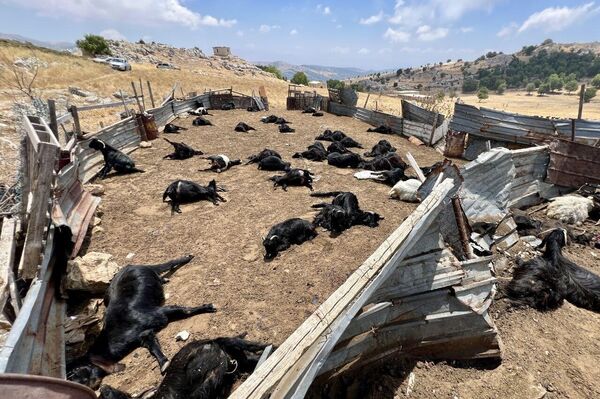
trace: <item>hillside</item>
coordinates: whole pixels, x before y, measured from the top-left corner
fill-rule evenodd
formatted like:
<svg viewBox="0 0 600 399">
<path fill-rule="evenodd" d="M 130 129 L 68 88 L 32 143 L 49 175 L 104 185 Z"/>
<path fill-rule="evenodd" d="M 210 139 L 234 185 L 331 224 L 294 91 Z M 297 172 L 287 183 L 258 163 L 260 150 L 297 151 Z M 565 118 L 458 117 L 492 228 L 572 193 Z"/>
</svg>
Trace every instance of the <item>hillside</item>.
<svg viewBox="0 0 600 399">
<path fill-rule="evenodd" d="M 0 39 L 10 40 L 22 43 L 30 43 L 38 47 L 50 49 L 60 51 L 76 49 L 75 43 L 69 42 L 50 42 L 38 40 L 30 38 L 15 34 L 0 33 Z"/>
<path fill-rule="evenodd" d="M 274 62 L 253 62 L 257 65 L 268 65 L 277 67 L 283 74 L 286 78 L 290 79 L 296 72 L 304 72 L 307 76 L 309 80 L 315 80 L 324 82 L 331 79 L 343 80 L 375 72 L 373 71 L 350 67 L 338 67 L 314 65 L 295 65 L 280 61 Z"/>
</svg>

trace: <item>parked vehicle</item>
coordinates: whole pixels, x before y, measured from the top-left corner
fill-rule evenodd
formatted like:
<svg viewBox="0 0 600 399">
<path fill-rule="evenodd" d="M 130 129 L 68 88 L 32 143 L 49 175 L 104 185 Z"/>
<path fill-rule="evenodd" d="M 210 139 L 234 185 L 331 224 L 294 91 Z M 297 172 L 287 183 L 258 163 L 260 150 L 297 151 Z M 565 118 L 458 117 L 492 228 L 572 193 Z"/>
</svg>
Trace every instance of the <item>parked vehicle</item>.
<svg viewBox="0 0 600 399">
<path fill-rule="evenodd" d="M 112 58 L 109 62 L 110 66 L 114 69 L 116 69 L 122 71 L 127 71 L 131 70 L 131 66 L 128 62 L 128 61 L 122 58 Z"/>
<path fill-rule="evenodd" d="M 166 63 L 162 62 L 164 63 L 159 63 L 155 66 L 159 69 L 179 69 L 178 67 L 174 65 L 169 63 Z"/>
<path fill-rule="evenodd" d="M 92 59 L 93 62 L 100 63 L 108 64 L 109 62 L 112 58 L 108 56 L 104 55 L 100 55 L 102 56 L 98 56 Z"/>
</svg>

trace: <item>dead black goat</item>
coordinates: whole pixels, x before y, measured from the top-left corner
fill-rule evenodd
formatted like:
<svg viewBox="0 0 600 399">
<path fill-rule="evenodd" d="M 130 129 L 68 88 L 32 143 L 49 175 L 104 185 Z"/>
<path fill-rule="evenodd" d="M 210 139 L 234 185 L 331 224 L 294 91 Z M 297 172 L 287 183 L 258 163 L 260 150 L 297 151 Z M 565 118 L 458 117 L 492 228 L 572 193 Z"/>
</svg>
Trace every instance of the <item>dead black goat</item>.
<svg viewBox="0 0 600 399">
<path fill-rule="evenodd" d="M 239 132 L 247 132 L 252 130 L 256 130 L 256 129 L 243 122 L 240 122 L 235 126 L 234 131 Z"/>
<path fill-rule="evenodd" d="M 167 123 L 164 128 L 164 133 L 178 133 L 181 131 L 189 130 L 187 128 L 178 126 L 172 123 Z"/>
<path fill-rule="evenodd" d="M 368 127 L 367 132 L 375 132 L 383 134 L 393 134 L 393 132 L 391 128 L 387 126 L 383 125 L 381 125 L 375 128 L 369 128 Z"/>
<path fill-rule="evenodd" d="M 234 110 L 236 107 L 234 102 L 226 102 L 228 103 L 224 103 L 221 107 L 221 110 L 226 110 L 224 111 L 230 110 Z"/>
<path fill-rule="evenodd" d="M 219 201 L 226 202 L 226 200 L 217 193 L 225 191 L 222 187 L 217 187 L 215 180 L 213 180 L 206 186 L 202 186 L 194 182 L 186 180 L 176 180 L 169 185 L 163 194 L 163 202 L 170 202 L 171 208 L 171 214 L 176 212 L 181 213 L 180 205 L 182 204 L 196 202 L 203 200 L 211 201 L 215 205 L 219 205 Z"/>
<path fill-rule="evenodd" d="M 206 157 L 211 163 L 210 167 L 203 171 L 213 171 L 217 173 L 223 172 L 229 169 L 234 166 L 241 164 L 241 159 L 236 159 L 232 160 L 227 156 L 223 154 L 213 155 Z"/>
<path fill-rule="evenodd" d="M 359 154 L 351 153 L 342 154 L 336 153 L 330 153 L 327 158 L 329 165 L 334 166 L 340 168 L 357 168 L 363 161 Z"/>
<path fill-rule="evenodd" d="M 393 152 L 391 152 L 384 155 L 376 157 L 376 158 L 369 161 L 364 161 L 359 164 L 358 167 L 365 170 L 380 171 L 386 170 L 390 170 L 398 168 L 406 169 L 408 166 L 403 160 L 401 156 Z"/>
<path fill-rule="evenodd" d="M 313 190 L 312 184 L 314 175 L 310 171 L 303 169 L 291 169 L 281 176 L 273 176 L 269 179 L 274 182 L 274 188 L 280 186 L 286 192 L 288 186 L 293 186 L 308 187 L 312 192 Z"/>
<path fill-rule="evenodd" d="M 186 307 L 174 305 L 164 306 L 165 299 L 163 285 L 167 281 L 161 274 L 171 273 L 192 260 L 193 256 L 189 255 L 163 264 L 149 266 L 131 265 L 122 268 L 112 279 L 104 297 L 105 311 L 102 330 L 85 355 L 68 364 L 68 379 L 90 387 L 96 390 L 104 376 L 125 368 L 118 362 L 136 349 L 142 347 L 146 348 L 157 361 L 163 373 L 169 365 L 169 361 L 162 351 L 156 333 L 165 328 L 170 322 L 184 319 L 197 315 L 217 311 L 211 303 L 193 307 Z"/>
<path fill-rule="evenodd" d="M 170 154 L 164 156 L 164 159 L 183 160 L 190 158 L 196 155 L 203 155 L 203 152 L 194 149 L 188 145 L 182 142 L 174 142 L 164 138 L 164 140 L 171 144 L 174 148 L 174 152 Z"/>
<path fill-rule="evenodd" d="M 172 399 L 179 398 L 204 399 L 227 398 L 231 392 L 233 385 L 242 377 L 251 373 L 257 365 L 259 359 L 267 345 L 245 340 L 243 335 L 235 337 L 224 337 L 194 341 L 187 344 L 174 356 L 163 380 L 152 396 L 153 399 Z M 101 386 L 100 391 L 100 399 L 130 399 L 131 395 L 108 386 Z"/>
<path fill-rule="evenodd" d="M 305 108 L 302 112 L 303 113 L 312 113 L 310 114 L 317 112 L 317 110 L 313 107 L 309 107 Z"/>
<path fill-rule="evenodd" d="M 252 155 L 247 158 L 248 162 L 245 164 L 257 163 L 264 159 L 265 158 L 271 156 L 281 159 L 281 155 L 275 151 L 267 148 L 266 148 L 262 150 L 262 151 L 255 155 Z"/>
<path fill-rule="evenodd" d="M 258 162 L 258 170 L 275 171 L 289 171 L 291 163 L 283 161 L 281 158 L 274 156 L 267 156 Z"/>
<path fill-rule="evenodd" d="M 336 141 L 340 141 L 344 138 L 347 137 L 346 134 L 341 131 L 332 131 L 328 129 L 326 129 L 323 133 L 315 137 L 315 140 L 329 141 L 333 142 Z"/>
<path fill-rule="evenodd" d="M 321 162 L 327 159 L 328 151 L 324 148 L 323 144 L 319 142 L 316 142 L 308 146 L 307 150 L 302 152 L 298 152 L 293 155 L 292 158 L 302 158 L 317 162 Z"/>
<path fill-rule="evenodd" d="M 293 218 L 272 226 L 267 235 L 263 240 L 263 245 L 266 251 L 264 257 L 266 261 L 275 258 L 279 252 L 283 251 L 295 244 L 299 245 L 316 237 L 317 233 L 313 225 L 309 222 L 303 219 L 297 218 Z"/>
<path fill-rule="evenodd" d="M 313 208 L 321 208 L 321 211 L 317 214 L 313 223 L 315 225 L 321 226 L 337 234 L 355 225 L 364 225 L 372 228 L 379 226 L 379 221 L 385 219 L 376 213 L 368 211 L 364 211 L 360 208 L 357 196 L 351 192 L 343 192 L 334 192 L 312 193 L 311 197 L 334 197 L 331 204 L 323 203 L 312 205 Z M 339 212 L 340 208 L 344 213 Z"/>
<path fill-rule="evenodd" d="M 313 112 L 312 115 L 314 117 L 320 117 L 324 116 L 324 113 L 319 111 L 315 111 L 317 112 Z"/>
<path fill-rule="evenodd" d="M 109 172 L 113 169 L 118 173 L 124 174 L 137 173 L 143 173 L 144 171 L 135 167 L 135 162 L 127 155 L 103 141 L 103 140 L 92 138 L 88 144 L 89 148 L 100 151 L 102 153 L 104 160 L 104 165 L 100 171 L 95 175 L 101 179 L 105 179 Z"/>
<path fill-rule="evenodd" d="M 295 132 L 295 129 L 292 128 L 288 125 L 284 123 L 285 124 L 280 124 L 278 129 L 280 133 L 291 133 Z"/>
<path fill-rule="evenodd" d="M 280 124 L 287 124 L 292 123 L 284 119 L 283 117 L 279 117 L 275 115 L 268 115 L 270 116 L 263 117 L 261 118 L 261 122 L 268 124 L 270 123 L 282 125 Z"/>
<path fill-rule="evenodd" d="M 207 119 L 201 116 L 199 116 L 195 118 L 192 123 L 195 126 L 210 126 L 214 125 Z"/>
<path fill-rule="evenodd" d="M 380 140 L 372 149 L 370 152 L 366 152 L 365 151 L 364 156 L 369 157 L 375 157 L 388 154 L 390 152 L 395 152 L 396 148 L 391 145 L 387 140 Z"/>
<path fill-rule="evenodd" d="M 333 141 L 327 148 L 327 153 L 330 154 L 335 153 L 344 154 L 352 152 L 349 150 L 343 145 L 338 141 Z"/>
</svg>

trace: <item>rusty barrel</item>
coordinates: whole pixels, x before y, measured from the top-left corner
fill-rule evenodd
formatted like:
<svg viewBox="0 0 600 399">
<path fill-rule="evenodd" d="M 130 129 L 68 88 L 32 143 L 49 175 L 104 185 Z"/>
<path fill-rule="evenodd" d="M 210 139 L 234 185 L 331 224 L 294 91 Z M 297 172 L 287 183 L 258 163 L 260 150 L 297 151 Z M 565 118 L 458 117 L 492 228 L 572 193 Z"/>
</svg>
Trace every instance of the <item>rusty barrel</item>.
<svg viewBox="0 0 600 399">
<path fill-rule="evenodd" d="M 14 399 L 96 399 L 95 392 L 85 386 L 69 381 L 50 377 L 24 374 L 0 374 L 0 397 Z"/>
<path fill-rule="evenodd" d="M 148 113 L 136 114 L 136 119 L 141 131 L 142 139 L 146 141 L 157 139 L 159 135 L 158 129 L 155 120 L 154 115 Z"/>
</svg>

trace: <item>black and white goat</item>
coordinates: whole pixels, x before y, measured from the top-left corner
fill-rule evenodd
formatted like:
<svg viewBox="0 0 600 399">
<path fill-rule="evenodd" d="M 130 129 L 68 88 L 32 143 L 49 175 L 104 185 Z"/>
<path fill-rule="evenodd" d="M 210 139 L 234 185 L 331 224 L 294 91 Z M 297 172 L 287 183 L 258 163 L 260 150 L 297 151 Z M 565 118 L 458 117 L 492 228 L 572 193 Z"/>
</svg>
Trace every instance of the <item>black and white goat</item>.
<svg viewBox="0 0 600 399">
<path fill-rule="evenodd" d="M 213 171 L 217 173 L 223 172 L 229 169 L 234 166 L 241 164 L 241 159 L 236 159 L 232 160 L 227 156 L 223 154 L 215 155 L 206 157 L 211 163 L 210 167 L 203 171 Z"/>
<path fill-rule="evenodd" d="M 256 129 L 243 122 L 240 122 L 235 126 L 234 131 L 239 132 L 248 132 L 252 130 L 256 130 Z"/>
<path fill-rule="evenodd" d="M 174 148 L 174 152 L 163 157 L 165 159 L 184 160 L 192 157 L 198 155 L 203 155 L 203 152 L 194 149 L 188 145 L 182 142 L 174 142 L 164 138 L 164 140 L 171 144 Z"/>
<path fill-rule="evenodd" d="M 404 168 L 394 168 L 390 170 L 376 171 L 361 171 L 354 174 L 355 177 L 360 180 L 368 179 L 383 183 L 389 186 L 393 186 L 401 181 L 405 181 L 410 179 L 410 177 L 406 176 Z"/>
<path fill-rule="evenodd" d="M 176 180 L 168 186 L 163 195 L 163 202 L 167 202 L 167 197 L 170 201 L 172 215 L 174 212 L 181 213 L 180 204 L 190 203 L 205 200 L 211 201 L 215 205 L 219 205 L 218 201 L 225 202 L 227 201 L 217 193 L 220 191 L 226 191 L 222 188 L 217 186 L 215 180 L 213 180 L 206 186 L 202 186 L 194 182 L 186 180 Z"/>
<path fill-rule="evenodd" d="M 201 106 L 192 111 L 188 111 L 188 114 L 194 116 L 212 116 L 212 114 L 210 114 L 206 108 Z"/>
<path fill-rule="evenodd" d="M 178 133 L 181 131 L 189 130 L 187 128 L 178 126 L 172 123 L 167 123 L 164 128 L 164 133 Z"/>
<path fill-rule="evenodd" d="M 383 134 L 392 134 L 393 132 L 391 128 L 387 126 L 383 125 L 381 125 L 375 128 L 369 128 L 368 127 L 367 132 L 375 132 Z"/>
<path fill-rule="evenodd" d="M 266 251 L 264 257 L 265 260 L 269 260 L 275 258 L 278 254 L 278 253 L 287 249 L 294 244 L 299 245 L 316 237 L 317 233 L 313 225 L 309 222 L 303 219 L 297 218 L 292 218 L 273 226 L 269 231 L 267 235 L 263 240 L 263 245 Z"/>
<path fill-rule="evenodd" d="M 262 150 L 262 151 L 255 155 L 252 155 L 246 159 L 249 161 L 245 164 L 257 163 L 266 158 L 270 156 L 273 156 L 277 158 L 281 159 L 281 155 L 275 151 L 267 148 L 266 148 Z"/>
<path fill-rule="evenodd" d="M 293 186 L 308 187 L 313 192 L 313 185 L 312 187 L 313 179 L 314 175 L 310 171 L 303 169 L 292 169 L 287 171 L 285 175 L 279 176 L 273 176 L 269 179 L 274 182 L 274 188 L 281 186 L 284 191 L 287 191 L 287 186 Z"/>
<path fill-rule="evenodd" d="M 94 138 L 88 144 L 89 148 L 100 151 L 102 153 L 104 160 L 104 167 L 96 174 L 100 179 L 104 179 L 113 168 L 118 173 L 126 174 L 135 173 L 143 173 L 144 171 L 135 167 L 135 162 L 127 155 L 103 141 L 99 139 Z"/>
<path fill-rule="evenodd" d="M 174 305 L 164 306 L 165 299 L 163 285 L 167 281 L 161 274 L 174 272 L 178 268 L 190 262 L 194 257 L 190 255 L 162 264 L 149 266 L 131 265 L 124 267 L 113 277 L 104 298 L 106 308 L 102 330 L 85 355 L 69 364 L 68 379 L 97 389 L 103 377 L 109 374 L 124 369 L 119 361 L 136 349 L 142 347 L 147 348 L 152 356 L 156 359 L 163 374 L 169 365 L 169 361 L 162 351 L 156 333 L 165 328 L 170 322 L 184 319 L 197 315 L 217 311 L 211 303 L 193 307 L 186 307 Z"/>
</svg>

